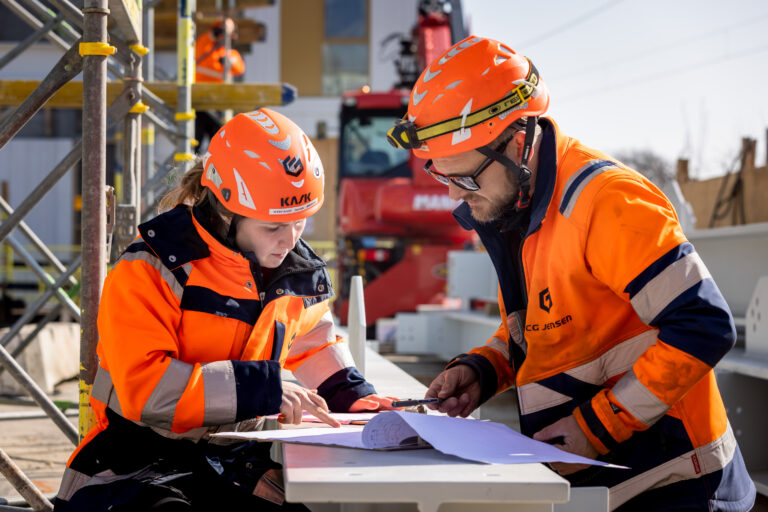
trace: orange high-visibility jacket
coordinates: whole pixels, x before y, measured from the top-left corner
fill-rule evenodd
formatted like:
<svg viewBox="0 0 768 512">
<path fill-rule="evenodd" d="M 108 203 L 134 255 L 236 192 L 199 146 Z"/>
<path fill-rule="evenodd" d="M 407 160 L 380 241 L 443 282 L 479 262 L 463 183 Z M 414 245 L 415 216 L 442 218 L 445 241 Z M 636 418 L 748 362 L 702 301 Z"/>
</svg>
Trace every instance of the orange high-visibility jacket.
<svg viewBox="0 0 768 512">
<path fill-rule="evenodd" d="M 591 469 L 573 474 L 573 483 L 610 486 L 610 504 L 613 509 L 642 492 L 682 480 L 726 473 L 722 485 L 732 485 L 734 478 L 742 486 L 730 493 L 714 485 L 724 501 L 735 501 L 733 510 L 746 510 L 755 490 L 748 478 L 715 381 L 713 367 L 735 342 L 734 324 L 727 305 L 698 254 L 684 236 L 671 203 L 651 182 L 622 164 L 561 134 L 552 120 L 542 118 L 543 134 L 529 224 L 526 231 L 506 230 L 500 223 L 480 223 L 472 219 L 465 203 L 453 213 L 464 227 L 478 231 L 498 274 L 502 325 L 485 345 L 458 357 L 451 364 L 469 364 L 481 375 L 483 399 L 516 385 L 522 430 L 529 436 L 571 413 L 594 446 L 613 463 L 629 466 L 630 470 Z"/>
<path fill-rule="evenodd" d="M 217 43 L 209 31 L 199 37 L 196 42 L 195 47 L 196 72 L 195 81 L 199 83 L 204 82 L 222 83 L 224 80 L 224 65 L 223 60 L 227 54 L 223 44 Z M 230 49 L 229 56 L 231 77 L 241 76 L 245 71 L 245 64 L 238 50 Z"/>
<path fill-rule="evenodd" d="M 140 236 L 127 248 L 105 281 L 98 317 L 99 339 L 98 348 L 99 366 L 90 398 L 97 422 L 71 457 L 58 497 L 66 502 L 100 467 L 83 448 L 109 426 L 107 410 L 170 439 L 198 440 L 215 429 L 238 430 L 234 423 L 278 412 L 282 399 L 281 368 L 289 368 L 304 387 L 318 390 L 333 411 L 346 411 L 356 399 L 376 392 L 356 370 L 346 343 L 336 336 L 328 301 L 334 293 L 324 263 L 302 239 L 265 283 L 261 283 L 261 273 L 254 261 L 220 243 L 202 226 L 197 210 L 182 205 L 139 226 Z"/>
</svg>

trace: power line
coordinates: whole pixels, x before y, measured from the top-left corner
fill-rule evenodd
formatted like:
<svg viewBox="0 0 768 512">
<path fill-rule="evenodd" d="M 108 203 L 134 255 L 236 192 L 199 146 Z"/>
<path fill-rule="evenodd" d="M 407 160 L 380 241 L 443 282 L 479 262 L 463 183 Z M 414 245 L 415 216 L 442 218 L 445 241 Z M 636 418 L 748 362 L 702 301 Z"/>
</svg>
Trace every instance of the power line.
<svg viewBox="0 0 768 512">
<path fill-rule="evenodd" d="M 710 58 L 692 64 L 688 66 L 674 68 L 667 70 L 660 70 L 650 74 L 630 79 L 626 81 L 597 87 L 558 99 L 558 102 L 565 102 L 597 94 L 601 94 L 624 88 L 636 86 L 647 82 L 669 78 L 671 76 L 720 63 L 745 57 L 762 52 L 768 51 L 768 45 L 764 45 L 746 49 L 742 51 L 737 55 L 724 55 L 717 59 Z"/>
<path fill-rule="evenodd" d="M 532 46 L 572 28 L 597 15 L 601 14 L 610 8 L 620 3 L 625 0 L 609 0 L 576 18 L 541 35 L 524 42 L 520 44 L 516 44 L 515 47 L 520 48 L 528 48 Z"/>
<path fill-rule="evenodd" d="M 768 13 L 756 17 L 752 17 L 730 25 L 706 31 L 696 35 L 684 38 L 668 43 L 628 56 L 623 55 L 618 59 L 614 58 L 594 65 L 590 70 L 583 70 L 573 74 L 562 77 L 547 77 L 549 81 L 553 79 L 559 81 L 566 80 L 595 73 L 595 68 L 601 72 L 620 64 L 624 64 L 645 58 L 656 54 L 665 51 L 694 42 L 701 39 L 711 38 L 714 35 L 720 34 L 738 28 L 756 23 L 768 18 Z"/>
</svg>

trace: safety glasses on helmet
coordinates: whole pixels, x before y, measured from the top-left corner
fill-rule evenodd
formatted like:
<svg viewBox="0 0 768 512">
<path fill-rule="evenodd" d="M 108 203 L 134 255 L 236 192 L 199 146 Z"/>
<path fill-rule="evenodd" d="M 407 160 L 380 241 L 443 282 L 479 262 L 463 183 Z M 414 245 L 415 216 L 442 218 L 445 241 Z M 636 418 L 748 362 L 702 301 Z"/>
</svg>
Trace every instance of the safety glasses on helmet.
<svg viewBox="0 0 768 512">
<path fill-rule="evenodd" d="M 451 183 L 462 189 L 469 191 L 478 191 L 480 187 L 475 179 L 495 161 L 502 163 L 503 166 L 505 164 L 492 156 L 487 156 L 486 158 L 471 175 L 465 176 L 448 176 L 437 171 L 433 167 L 433 163 L 431 159 L 427 161 L 423 170 L 438 182 L 447 186 Z M 511 137 L 505 139 L 493 150 L 496 152 L 503 152 Z"/>
</svg>

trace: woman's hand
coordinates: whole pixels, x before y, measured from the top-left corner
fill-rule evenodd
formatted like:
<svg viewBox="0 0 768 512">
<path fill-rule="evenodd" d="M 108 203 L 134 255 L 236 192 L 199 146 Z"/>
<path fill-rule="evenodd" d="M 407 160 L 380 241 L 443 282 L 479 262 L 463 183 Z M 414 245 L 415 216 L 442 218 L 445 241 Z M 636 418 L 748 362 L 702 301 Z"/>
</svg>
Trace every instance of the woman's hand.
<svg viewBox="0 0 768 512">
<path fill-rule="evenodd" d="M 361 398 L 354 402 L 349 408 L 349 412 L 373 411 L 392 410 L 392 401 L 396 399 L 392 397 L 384 397 L 376 394 L 372 394 Z"/>
<path fill-rule="evenodd" d="M 295 383 L 283 381 L 282 386 L 282 402 L 280 408 L 280 416 L 278 421 L 282 423 L 293 424 L 299 424 L 302 420 L 303 410 L 307 411 L 325 423 L 333 427 L 338 427 L 341 425 L 337 420 L 330 416 L 328 407 L 324 399 L 317 394 L 316 390 L 308 390 Z"/>
</svg>

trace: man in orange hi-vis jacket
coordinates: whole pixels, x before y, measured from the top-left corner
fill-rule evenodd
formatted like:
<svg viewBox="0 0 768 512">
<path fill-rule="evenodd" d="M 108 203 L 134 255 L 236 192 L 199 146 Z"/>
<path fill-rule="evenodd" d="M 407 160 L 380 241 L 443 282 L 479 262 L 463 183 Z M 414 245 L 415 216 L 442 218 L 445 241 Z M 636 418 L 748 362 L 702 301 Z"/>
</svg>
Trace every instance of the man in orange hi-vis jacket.
<svg viewBox="0 0 768 512">
<path fill-rule="evenodd" d="M 213 23 L 210 30 L 202 34 L 197 40 L 195 46 L 196 75 L 195 82 L 206 82 L 223 83 L 225 78 L 225 65 L 227 56 L 225 41 L 227 37 L 234 42 L 236 31 L 235 23 L 228 18 L 223 22 L 217 22 Z M 231 77 L 237 77 L 245 73 L 245 64 L 239 52 L 231 48 L 228 53 Z"/>
<path fill-rule="evenodd" d="M 574 484 L 608 486 L 611 510 L 681 511 L 686 510 L 748 511 L 756 497 L 716 384 L 713 367 L 735 342 L 735 328 L 728 306 L 694 247 L 686 239 L 672 205 L 657 187 L 622 163 L 563 134 L 553 120 L 542 117 L 549 104 L 549 92 L 532 62 L 498 41 L 471 36 L 451 48 L 426 68 L 412 90 L 407 115 L 388 132 L 389 141 L 428 160 L 424 170 L 449 188 L 451 198 L 464 201 L 453 213 L 461 225 L 477 232 L 496 268 L 502 324 L 486 344 L 456 357 L 432 383 L 426 396 L 444 398 L 437 409 L 452 416 L 465 416 L 495 394 L 516 386 L 522 433 L 577 454 L 609 460 L 630 470 L 557 463 L 550 466 Z"/>
</svg>

